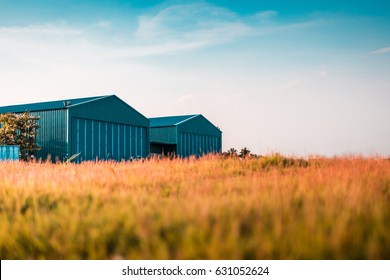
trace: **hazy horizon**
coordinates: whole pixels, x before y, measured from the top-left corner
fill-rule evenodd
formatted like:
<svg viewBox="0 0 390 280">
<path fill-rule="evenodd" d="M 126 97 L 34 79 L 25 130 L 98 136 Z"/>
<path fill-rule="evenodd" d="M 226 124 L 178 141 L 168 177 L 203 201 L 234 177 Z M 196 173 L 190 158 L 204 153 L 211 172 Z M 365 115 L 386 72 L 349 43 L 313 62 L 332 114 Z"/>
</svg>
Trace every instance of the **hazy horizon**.
<svg viewBox="0 0 390 280">
<path fill-rule="evenodd" d="M 349 154 L 390 156 L 390 5 L 384 1 L 297 1 L 223 1 L 219 0 L 201 1 L 87 1 L 83 0 L 29 1 L 16 1 L 0 0 L 0 106 L 93 96 L 115 94 L 147 117 L 178 115 L 202 114 L 223 131 L 223 149 L 248 147 L 252 152 L 260 154 L 275 152 L 291 155 L 324 155 L 328 156 Z"/>
</svg>

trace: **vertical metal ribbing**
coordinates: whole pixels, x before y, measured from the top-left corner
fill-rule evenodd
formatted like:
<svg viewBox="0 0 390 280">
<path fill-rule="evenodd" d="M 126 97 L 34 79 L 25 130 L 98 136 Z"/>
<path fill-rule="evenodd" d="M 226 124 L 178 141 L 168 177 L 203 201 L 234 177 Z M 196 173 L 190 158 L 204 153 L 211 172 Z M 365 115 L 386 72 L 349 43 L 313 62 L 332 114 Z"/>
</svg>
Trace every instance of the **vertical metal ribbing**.
<svg viewBox="0 0 390 280">
<path fill-rule="evenodd" d="M 143 156 L 143 134 L 142 127 L 140 127 L 140 152 L 142 158 Z"/>
<path fill-rule="evenodd" d="M 111 127 L 111 135 L 112 139 L 111 143 L 112 145 L 111 149 L 112 147 L 111 151 L 112 155 L 111 155 L 113 159 L 114 155 L 114 124 L 112 124 Z"/>
<path fill-rule="evenodd" d="M 105 159 L 108 159 L 108 153 L 107 155 L 108 151 L 108 124 L 106 121 L 105 126 Z"/>
<path fill-rule="evenodd" d="M 99 130 L 98 135 L 98 157 L 100 161 L 101 157 L 101 123 L 99 120 L 98 125 L 98 132 Z"/>
<path fill-rule="evenodd" d="M 80 153 L 80 121 L 78 118 L 77 120 L 76 123 L 77 121 L 76 127 L 77 125 L 77 133 L 76 140 L 77 138 L 76 142 L 77 140 L 76 149 L 76 153 Z M 77 162 L 79 162 L 79 160 L 77 157 Z"/>
<path fill-rule="evenodd" d="M 130 126 L 129 130 L 130 128 L 130 134 L 129 145 L 130 157 L 132 157 L 132 126 Z"/>
<path fill-rule="evenodd" d="M 118 148 L 117 146 L 118 150 L 118 161 L 120 161 L 121 157 L 120 152 L 121 148 L 120 143 L 120 129 L 121 125 L 119 123 L 118 126 Z"/>
<path fill-rule="evenodd" d="M 124 156 L 123 154 L 125 160 L 127 158 L 126 155 L 126 125 L 124 125 L 124 137 L 123 141 L 124 145 Z"/>
<path fill-rule="evenodd" d="M 92 119 L 92 153 L 91 155 L 93 161 L 94 159 L 94 122 Z"/>
<path fill-rule="evenodd" d="M 84 120 L 84 159 L 87 160 L 88 160 L 87 155 L 87 120 Z"/>
<path fill-rule="evenodd" d="M 138 156 L 137 151 L 138 153 L 137 148 L 138 148 L 137 145 L 137 127 L 135 127 L 135 133 L 134 137 L 135 141 L 135 157 L 137 157 Z"/>
</svg>

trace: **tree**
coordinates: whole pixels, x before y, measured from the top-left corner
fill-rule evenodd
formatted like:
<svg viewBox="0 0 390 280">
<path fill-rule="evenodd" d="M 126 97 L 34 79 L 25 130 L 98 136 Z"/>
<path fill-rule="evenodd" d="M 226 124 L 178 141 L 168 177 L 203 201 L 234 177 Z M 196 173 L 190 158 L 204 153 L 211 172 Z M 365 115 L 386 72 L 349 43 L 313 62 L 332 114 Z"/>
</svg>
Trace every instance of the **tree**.
<svg viewBox="0 0 390 280">
<path fill-rule="evenodd" d="M 250 150 L 248 148 L 244 147 L 245 148 L 242 148 L 239 155 L 241 158 L 245 158 L 249 156 L 250 156 Z"/>
<path fill-rule="evenodd" d="M 232 157 L 236 157 L 238 154 L 237 155 L 237 150 L 234 148 L 229 148 L 231 149 L 227 150 L 227 152 L 226 152 L 228 156 Z"/>
<path fill-rule="evenodd" d="M 20 145 L 20 159 L 27 160 L 29 155 L 33 154 L 35 150 L 40 150 L 40 146 L 35 143 L 35 138 L 37 131 L 40 128 L 37 124 L 39 117 L 31 115 L 29 112 L 24 112 L 26 113 L 18 114 L 12 113 L 0 114 L 0 143 L 4 145 Z"/>
</svg>

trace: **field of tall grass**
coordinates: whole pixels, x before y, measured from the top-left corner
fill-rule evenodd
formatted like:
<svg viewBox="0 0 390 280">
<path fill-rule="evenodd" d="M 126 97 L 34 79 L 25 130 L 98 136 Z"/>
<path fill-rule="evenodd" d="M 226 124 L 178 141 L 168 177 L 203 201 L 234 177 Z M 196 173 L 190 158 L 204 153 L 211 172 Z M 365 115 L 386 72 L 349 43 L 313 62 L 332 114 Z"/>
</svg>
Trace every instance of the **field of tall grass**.
<svg viewBox="0 0 390 280">
<path fill-rule="evenodd" d="M 313 158 L 306 160 L 288 159 L 275 155 L 266 157 L 247 159 L 213 156 L 207 156 L 200 159 L 155 159 L 131 162 L 88 162 L 80 164 L 65 164 L 9 162 L 0 164 L 0 259 L 390 259 L 390 163 L 389 159 L 352 157 L 330 158 Z"/>
</svg>

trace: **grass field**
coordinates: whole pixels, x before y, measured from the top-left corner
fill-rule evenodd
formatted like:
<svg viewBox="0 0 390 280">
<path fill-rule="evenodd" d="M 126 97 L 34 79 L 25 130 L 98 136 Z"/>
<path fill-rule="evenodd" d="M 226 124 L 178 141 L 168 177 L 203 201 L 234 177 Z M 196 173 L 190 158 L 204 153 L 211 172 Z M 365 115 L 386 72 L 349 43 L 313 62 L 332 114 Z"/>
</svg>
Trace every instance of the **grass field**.
<svg viewBox="0 0 390 280">
<path fill-rule="evenodd" d="M 175 160 L 168 159 L 118 163 L 110 162 L 91 162 L 80 164 L 68 164 L 0 163 L 0 259 L 390 259 L 390 163 L 389 159 L 348 157 L 327 159 L 289 160 L 276 156 L 251 159 L 227 158 L 210 156 L 199 159 Z"/>
</svg>

